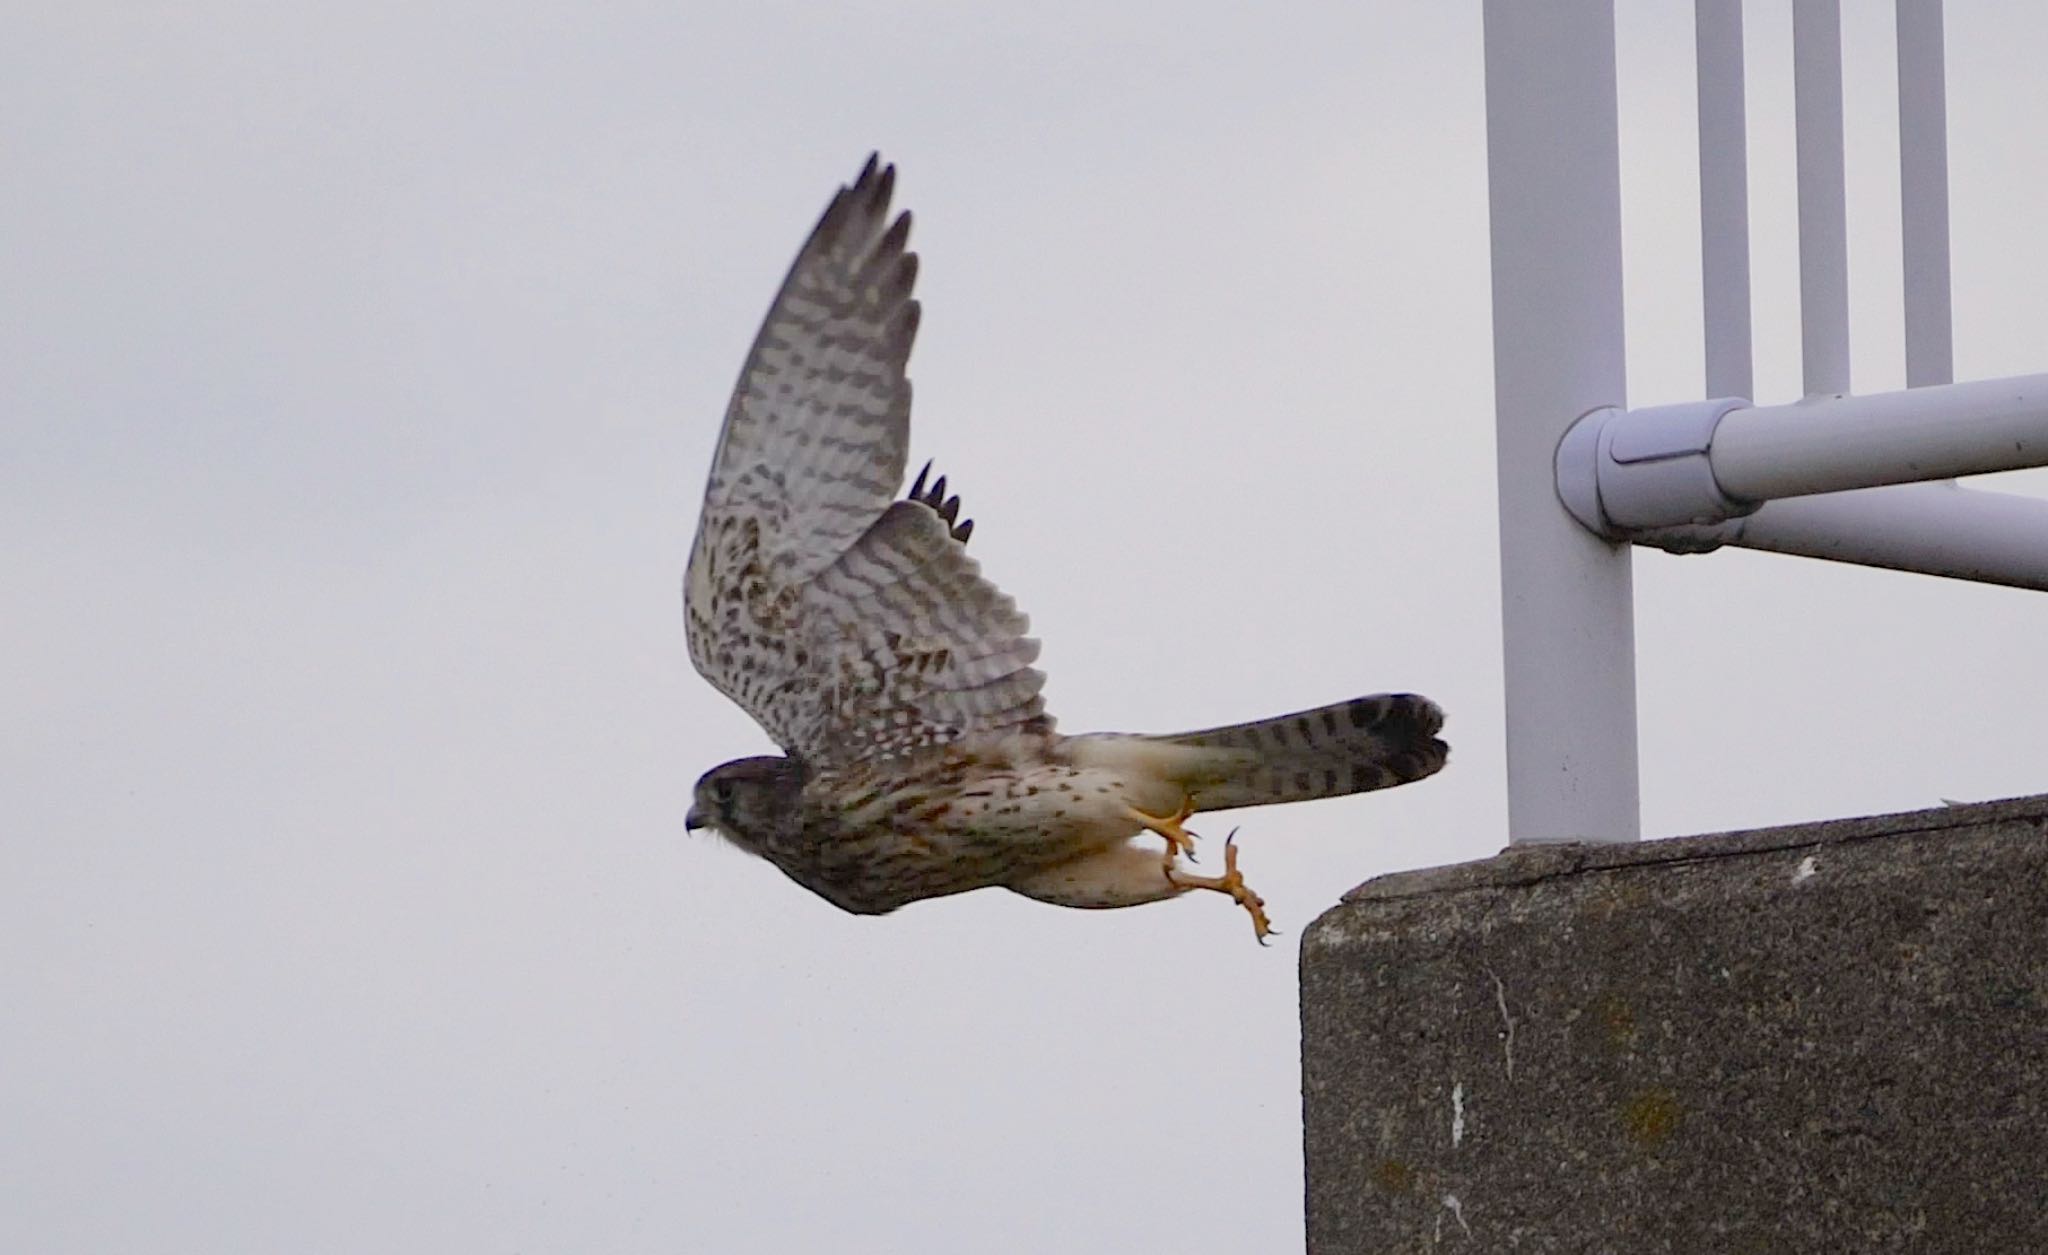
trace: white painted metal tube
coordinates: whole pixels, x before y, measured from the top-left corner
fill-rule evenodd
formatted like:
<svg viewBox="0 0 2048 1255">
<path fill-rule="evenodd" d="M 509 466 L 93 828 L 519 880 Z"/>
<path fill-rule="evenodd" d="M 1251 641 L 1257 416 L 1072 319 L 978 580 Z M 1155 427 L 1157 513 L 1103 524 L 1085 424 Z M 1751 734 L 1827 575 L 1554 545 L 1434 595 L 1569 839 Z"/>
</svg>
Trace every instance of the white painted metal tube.
<svg viewBox="0 0 2048 1255">
<path fill-rule="evenodd" d="M 1747 501 L 1760 501 L 1900 483 L 2048 465 L 2048 374 L 1800 402 L 1792 405 L 1740 408 L 1725 414 L 1712 435 L 1709 457 L 1714 479 L 1728 496 Z"/>
<path fill-rule="evenodd" d="M 1729 543 L 1748 548 L 2030 589 L 2048 591 L 2048 500 L 1965 488 L 1946 482 L 1895 486 L 1771 502 L 1743 521 Z"/>
<path fill-rule="evenodd" d="M 1706 396 L 1749 397 L 1754 395 L 1744 71 L 1741 0 L 1695 0 L 1698 129 L 1701 205 L 1704 353 Z"/>
<path fill-rule="evenodd" d="M 1804 385 L 1807 396 L 1843 393 L 1851 388 L 1850 366 L 1840 16 L 1838 0 L 1794 0 L 1793 13 L 1798 209 Z"/>
<path fill-rule="evenodd" d="M 1896 12 L 1906 373 L 1909 388 L 1946 383 L 1953 379 L 1948 179 L 1943 17 L 1942 0 L 1897 0 Z"/>
<path fill-rule="evenodd" d="M 1629 841 L 1640 836 L 1630 548 L 1593 536 L 1561 508 L 1554 487 L 1553 453 L 1572 420 L 1591 409 L 1625 403 L 1615 40 L 1612 0 L 1486 0 L 1484 28 L 1510 841 L 1514 843 L 1566 840 Z"/>
</svg>

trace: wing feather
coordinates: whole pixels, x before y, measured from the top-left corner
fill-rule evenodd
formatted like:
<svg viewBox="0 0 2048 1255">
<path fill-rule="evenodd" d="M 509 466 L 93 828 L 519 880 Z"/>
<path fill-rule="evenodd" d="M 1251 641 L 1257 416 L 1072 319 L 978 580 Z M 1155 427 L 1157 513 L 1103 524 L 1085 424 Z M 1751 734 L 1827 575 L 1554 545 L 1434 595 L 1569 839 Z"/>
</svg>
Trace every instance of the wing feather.
<svg viewBox="0 0 2048 1255">
<path fill-rule="evenodd" d="M 761 538 L 769 559 L 798 580 L 828 565 L 886 509 L 905 471 L 911 389 L 905 371 L 918 320 L 918 306 L 911 298 L 917 259 L 905 249 L 911 217 L 906 213 L 885 229 L 895 172 L 871 159 L 854 184 L 837 193 L 796 258 L 752 347 L 729 405 L 707 485 L 704 523 L 734 510 L 761 517 L 770 524 Z"/>
<path fill-rule="evenodd" d="M 825 683 L 809 688 L 794 686 L 785 695 L 794 739 L 817 749 L 805 752 L 835 763 L 891 756 L 981 733 L 1013 728 L 1051 728 L 1041 696 L 1044 675 L 1031 666 L 1040 650 L 1015 602 L 980 575 L 979 566 L 938 516 L 920 504 L 899 502 L 833 566 L 807 585 L 801 598 L 802 634 L 833 668 Z"/>
<path fill-rule="evenodd" d="M 822 765 L 900 753 L 979 732 L 1022 726 L 1048 726 L 1026 620 L 965 552 L 966 533 L 941 500 L 892 502 L 905 477 L 911 388 L 905 372 L 920 313 L 912 294 L 918 261 L 907 249 L 910 215 L 887 220 L 895 172 L 872 156 L 856 181 L 836 194 L 792 266 L 746 360 L 723 424 L 684 584 L 689 650 L 699 671 L 747 710 L 790 753 Z"/>
</svg>

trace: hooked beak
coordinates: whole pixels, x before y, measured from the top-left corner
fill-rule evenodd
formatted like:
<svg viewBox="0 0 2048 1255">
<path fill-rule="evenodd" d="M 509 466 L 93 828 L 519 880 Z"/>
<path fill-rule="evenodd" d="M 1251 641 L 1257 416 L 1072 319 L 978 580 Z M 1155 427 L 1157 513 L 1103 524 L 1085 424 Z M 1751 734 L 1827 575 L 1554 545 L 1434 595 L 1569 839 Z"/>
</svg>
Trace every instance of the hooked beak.
<svg viewBox="0 0 2048 1255">
<path fill-rule="evenodd" d="M 693 807 L 687 813 L 685 820 L 686 831 L 694 831 L 705 827 L 707 822 L 697 808 Z"/>
</svg>

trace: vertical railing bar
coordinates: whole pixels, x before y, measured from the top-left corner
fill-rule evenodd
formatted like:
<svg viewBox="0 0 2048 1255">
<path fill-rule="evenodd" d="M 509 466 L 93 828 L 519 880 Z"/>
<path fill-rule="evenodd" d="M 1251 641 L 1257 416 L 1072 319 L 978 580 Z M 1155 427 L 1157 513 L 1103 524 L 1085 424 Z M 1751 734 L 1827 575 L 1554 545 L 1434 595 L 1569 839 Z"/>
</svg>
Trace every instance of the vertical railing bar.
<svg viewBox="0 0 2048 1255">
<path fill-rule="evenodd" d="M 1850 391 L 1850 370 L 1840 9 L 1838 0 L 1794 0 L 1793 17 L 1799 249 L 1804 390 L 1807 395 L 1841 394 Z"/>
<path fill-rule="evenodd" d="M 1753 397 L 1753 355 L 1742 10 L 1741 0 L 1695 0 L 1705 385 L 1707 397 Z"/>
<path fill-rule="evenodd" d="M 1483 9 L 1497 428 L 1510 842 L 1631 841 L 1640 836 L 1631 572 L 1629 548 L 1594 536 L 1567 513 L 1556 494 L 1555 455 L 1564 433 L 1579 416 L 1598 407 L 1625 405 L 1617 80 L 1613 0 L 1487 0 Z"/>
<path fill-rule="evenodd" d="M 1908 388 L 1953 382 L 1953 362 L 1943 10 L 1941 0 L 1898 0 L 1896 7 L 1906 375 Z"/>
</svg>

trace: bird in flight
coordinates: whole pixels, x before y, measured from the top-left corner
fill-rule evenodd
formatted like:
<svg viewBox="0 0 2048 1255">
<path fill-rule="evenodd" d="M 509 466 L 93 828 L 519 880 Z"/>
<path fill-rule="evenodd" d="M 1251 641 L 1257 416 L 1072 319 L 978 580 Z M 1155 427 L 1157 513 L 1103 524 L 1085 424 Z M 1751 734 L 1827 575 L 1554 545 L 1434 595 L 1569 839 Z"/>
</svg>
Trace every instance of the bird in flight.
<svg viewBox="0 0 2048 1255">
<path fill-rule="evenodd" d="M 1197 889 L 1225 894 L 1246 910 L 1262 943 L 1271 931 L 1262 900 L 1243 881 L 1233 832 L 1218 876 L 1190 873 L 1196 839 L 1184 825 L 1194 814 L 1352 794 L 1423 780 L 1446 763 L 1440 708 L 1417 694 L 1379 694 L 1259 721 L 1171 735 L 1059 734 L 1046 711 L 1026 618 L 967 553 L 972 524 L 928 464 L 905 495 L 911 390 L 905 371 L 919 319 L 908 212 L 889 218 L 895 170 L 871 156 L 855 181 L 837 192 L 796 258 L 748 354 L 720 432 L 684 584 L 688 650 L 698 671 L 762 725 L 785 755 L 741 758 L 715 767 L 697 782 L 686 827 L 710 829 L 849 913 L 884 914 L 909 902 L 995 886 L 1062 907 L 1115 908 L 1166 900 Z"/>
</svg>

